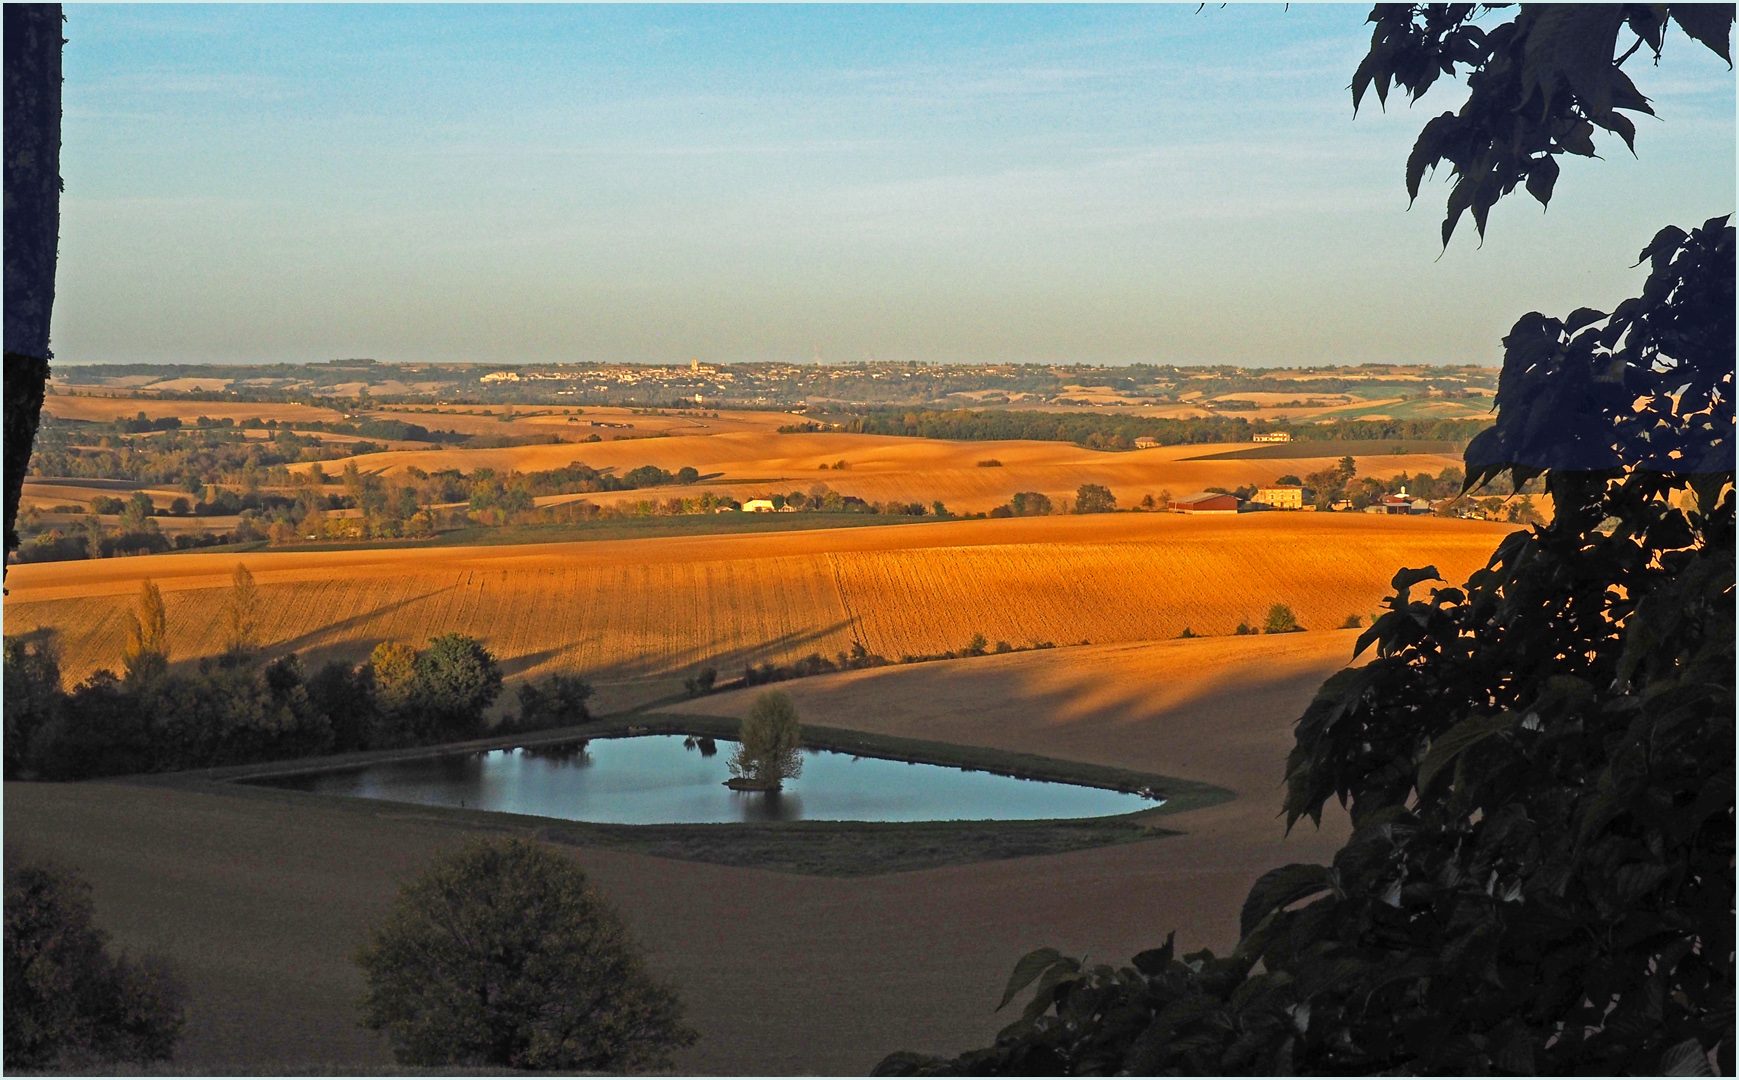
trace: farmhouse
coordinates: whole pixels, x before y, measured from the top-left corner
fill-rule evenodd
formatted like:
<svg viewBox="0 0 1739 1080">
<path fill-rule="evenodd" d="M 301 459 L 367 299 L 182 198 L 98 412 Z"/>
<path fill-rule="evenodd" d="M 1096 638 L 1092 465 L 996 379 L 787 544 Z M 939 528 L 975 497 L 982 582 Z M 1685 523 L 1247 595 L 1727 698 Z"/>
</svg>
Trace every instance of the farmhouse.
<svg viewBox="0 0 1739 1080">
<path fill-rule="evenodd" d="M 1238 513 L 1239 501 L 1235 496 L 1229 494 L 1206 492 L 1199 492 L 1170 500 L 1169 509 L 1185 513 Z"/>
<path fill-rule="evenodd" d="M 757 512 L 768 513 L 775 512 L 777 508 L 770 499 L 750 499 L 742 503 L 741 510 L 745 512 Z"/>
<path fill-rule="evenodd" d="M 1290 510 L 1303 509 L 1303 486 L 1293 485 L 1276 485 L 1278 486 L 1259 488 L 1255 495 L 1253 501 L 1267 506 L 1273 509 Z"/>
<path fill-rule="evenodd" d="M 1150 436 L 1141 436 L 1135 439 L 1135 445 L 1137 449 L 1147 449 L 1156 448 L 1161 445 L 1157 438 Z"/>
<path fill-rule="evenodd" d="M 1385 494 L 1365 509 L 1367 513 L 1384 514 L 1426 514 L 1432 510 L 1428 499 L 1410 497 L 1404 488 L 1398 494 Z"/>
<path fill-rule="evenodd" d="M 1257 434 L 1253 437 L 1253 441 L 1259 443 L 1286 443 L 1291 441 L 1291 433 L 1278 431 Z"/>
</svg>

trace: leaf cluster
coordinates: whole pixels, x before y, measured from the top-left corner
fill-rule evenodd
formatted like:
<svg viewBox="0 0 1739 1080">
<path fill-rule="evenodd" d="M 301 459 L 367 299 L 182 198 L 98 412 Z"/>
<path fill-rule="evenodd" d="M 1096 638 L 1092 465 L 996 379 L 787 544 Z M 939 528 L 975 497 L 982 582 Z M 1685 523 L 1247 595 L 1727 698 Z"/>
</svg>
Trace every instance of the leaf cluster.
<svg viewBox="0 0 1739 1080">
<path fill-rule="evenodd" d="M 1583 511 L 1562 520 L 1618 519 L 1611 533 L 1557 524 L 1514 535 L 1464 587 L 1410 594 L 1434 569 L 1402 571 L 1385 613 L 1361 640 L 1377 658 L 1329 681 L 1300 722 L 1287 776 L 1288 825 L 1338 799 L 1350 808 L 1355 833 L 1330 866 L 1291 865 L 1262 876 L 1241 909 L 1242 939 L 1233 955 L 1143 953 L 1126 969 L 1092 968 L 1049 950 L 1025 958 L 1005 998 L 1037 979 L 1027 1014 L 991 1047 L 948 1061 L 898 1054 L 880 1066 L 886 1074 L 1638 1073 L 1708 1070 L 1708 1052 L 1732 1070 L 1734 961 L 1733 487 L 1636 471 L 1623 479 L 1550 473 L 1554 497 Z M 1664 496 L 1689 484 L 1719 495 L 1708 511 L 1673 507 Z"/>
<path fill-rule="evenodd" d="M 1505 357 L 1496 400 L 1498 423 L 1472 440 L 1466 452 L 1468 489 L 1510 470 L 1519 481 L 1547 469 L 1582 470 L 1641 468 L 1666 473 L 1717 473 L 1734 468 L 1735 256 L 1733 224 L 1723 215 L 1689 232 L 1670 226 L 1660 231 L 1638 257 L 1652 268 L 1640 296 L 1623 301 L 1610 313 L 1581 307 L 1562 320 L 1533 312 L 1520 318 L 1504 339 Z"/>
<path fill-rule="evenodd" d="M 1355 111 L 1371 89 L 1385 106 L 1391 86 L 1417 100 L 1441 77 L 1466 73 L 1469 98 L 1457 112 L 1444 112 L 1423 127 L 1406 165 L 1408 196 L 1416 200 L 1425 172 L 1447 162 L 1454 178 L 1441 231 L 1446 246 L 1463 214 L 1470 210 L 1482 238 L 1491 206 L 1521 185 L 1543 206 L 1548 204 L 1560 172 L 1557 155 L 1596 157 L 1595 129 L 1617 134 L 1634 154 L 1635 124 L 1624 112 L 1653 115 L 1652 108 L 1622 67 L 1645 44 L 1658 60 L 1669 23 L 1731 63 L 1727 39 L 1735 17 L 1732 4 L 1521 4 L 1514 19 L 1486 30 L 1476 20 L 1508 4 L 1377 4 L 1367 22 L 1374 23 L 1370 50 L 1355 72 L 1351 88 Z M 1619 54 L 1620 36 L 1628 29 L 1635 41 Z"/>
<path fill-rule="evenodd" d="M 1734 1069 L 1734 498 L 1732 454 L 1732 228 L 1719 219 L 1692 233 L 1665 230 L 1645 254 L 1654 264 L 1644 296 L 1620 306 L 1590 338 L 1586 314 L 1571 315 L 1553 353 L 1518 331 L 1509 339 L 1497 435 L 1468 449 L 1470 480 L 1543 474 L 1554 521 L 1510 536 L 1462 587 L 1419 587 L 1440 578 L 1433 567 L 1400 571 L 1385 613 L 1357 642 L 1376 657 L 1329 680 L 1299 722 L 1286 776 L 1287 828 L 1337 800 L 1349 810 L 1354 833 L 1329 866 L 1285 866 L 1259 878 L 1240 912 L 1241 940 L 1232 955 L 1142 953 L 1129 968 L 1088 967 L 1051 949 L 1027 956 L 1004 998 L 1037 981 L 1027 1013 L 992 1046 L 948 1061 L 897 1054 L 880 1067 L 892 1074 L 1109 1073 L 1707 1074 L 1711 1055 L 1727 1074 Z M 1594 356 L 1616 390 L 1590 389 Z M 1587 468 L 1588 446 L 1609 454 Z"/>
</svg>

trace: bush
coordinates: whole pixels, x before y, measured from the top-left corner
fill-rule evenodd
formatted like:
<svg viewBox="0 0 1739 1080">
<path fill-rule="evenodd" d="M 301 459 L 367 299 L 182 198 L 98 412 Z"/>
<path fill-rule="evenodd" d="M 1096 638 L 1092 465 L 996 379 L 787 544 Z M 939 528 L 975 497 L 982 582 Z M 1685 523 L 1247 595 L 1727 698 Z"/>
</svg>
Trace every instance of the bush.
<svg viewBox="0 0 1739 1080">
<path fill-rule="evenodd" d="M 138 962 L 107 952 L 107 934 L 93 926 L 89 885 L 48 865 L 17 865 L 8 851 L 5 865 L 4 1064 L 7 1069 L 90 1071 L 93 1062 L 162 1062 L 172 1058 L 183 1024 L 181 985 L 164 961 L 150 956 Z"/>
<path fill-rule="evenodd" d="M 528 681 L 518 688 L 519 715 L 516 720 L 504 722 L 494 730 L 500 734 L 551 729 L 585 723 L 591 717 L 585 701 L 594 693 L 591 684 L 582 678 L 553 673 L 546 678 L 541 686 Z"/>
<path fill-rule="evenodd" d="M 686 692 L 690 697 L 701 696 L 712 692 L 717 680 L 717 669 L 709 666 L 704 668 L 695 676 L 685 679 L 684 683 Z"/>
<path fill-rule="evenodd" d="M 680 1024 L 682 1007 L 674 989 L 652 978 L 615 911 L 589 887 L 584 874 L 571 859 L 525 840 L 482 841 L 436 859 L 419 877 L 403 886 L 390 912 L 357 955 L 368 989 L 361 1006 L 363 1026 L 386 1033 L 397 1061 L 406 1066 L 485 1065 L 532 1070 L 640 1071 L 669 1068 L 671 1050 L 692 1044 L 698 1036 Z"/>
<path fill-rule="evenodd" d="M 1298 624 L 1292 611 L 1287 605 L 1275 604 L 1270 609 L 1266 617 L 1263 628 L 1263 634 L 1281 634 L 1301 631 L 1305 629 Z"/>
<path fill-rule="evenodd" d="M 1110 513 L 1116 509 L 1116 498 L 1106 486 L 1094 484 L 1083 484 L 1077 490 L 1076 497 L 1075 514 Z"/>
<path fill-rule="evenodd" d="M 729 763 L 733 777 L 752 785 L 776 790 L 785 779 L 796 778 L 801 773 L 800 727 L 795 706 L 788 694 L 781 691 L 767 691 L 757 697 L 740 728 L 738 748 Z"/>
</svg>

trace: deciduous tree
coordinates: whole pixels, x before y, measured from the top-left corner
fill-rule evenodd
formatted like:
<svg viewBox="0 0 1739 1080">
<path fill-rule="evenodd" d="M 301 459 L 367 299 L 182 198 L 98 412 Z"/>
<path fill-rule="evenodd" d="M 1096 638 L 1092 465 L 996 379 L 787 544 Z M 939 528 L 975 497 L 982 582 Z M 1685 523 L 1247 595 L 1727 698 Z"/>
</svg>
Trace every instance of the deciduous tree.
<svg viewBox="0 0 1739 1080">
<path fill-rule="evenodd" d="M 694 1043 L 696 1034 L 681 1024 L 682 1006 L 674 990 L 650 975 L 618 915 L 591 887 L 573 859 L 525 840 L 483 841 L 436 859 L 419 877 L 404 885 L 389 913 L 356 956 L 369 988 L 361 1006 L 364 1026 L 385 1032 L 399 1063 L 412 1066 L 483 1065 L 532 1070 L 581 1070 L 615 1073 L 668 1069 L 672 1050 Z"/>
</svg>

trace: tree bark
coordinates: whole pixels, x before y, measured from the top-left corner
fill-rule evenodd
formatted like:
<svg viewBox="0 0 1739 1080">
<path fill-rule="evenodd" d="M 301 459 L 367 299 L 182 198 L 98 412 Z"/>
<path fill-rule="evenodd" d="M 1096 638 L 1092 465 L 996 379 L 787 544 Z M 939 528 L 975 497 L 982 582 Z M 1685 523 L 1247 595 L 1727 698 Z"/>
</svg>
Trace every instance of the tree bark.
<svg viewBox="0 0 1739 1080">
<path fill-rule="evenodd" d="M 8 558 L 18 543 L 15 528 L 20 493 L 38 425 L 51 354 L 48 345 L 56 271 L 61 180 L 59 169 L 62 73 L 62 10 L 59 4 L 8 4 L 4 6 L 5 95 L 4 102 L 4 483 L 5 551 Z"/>
</svg>

